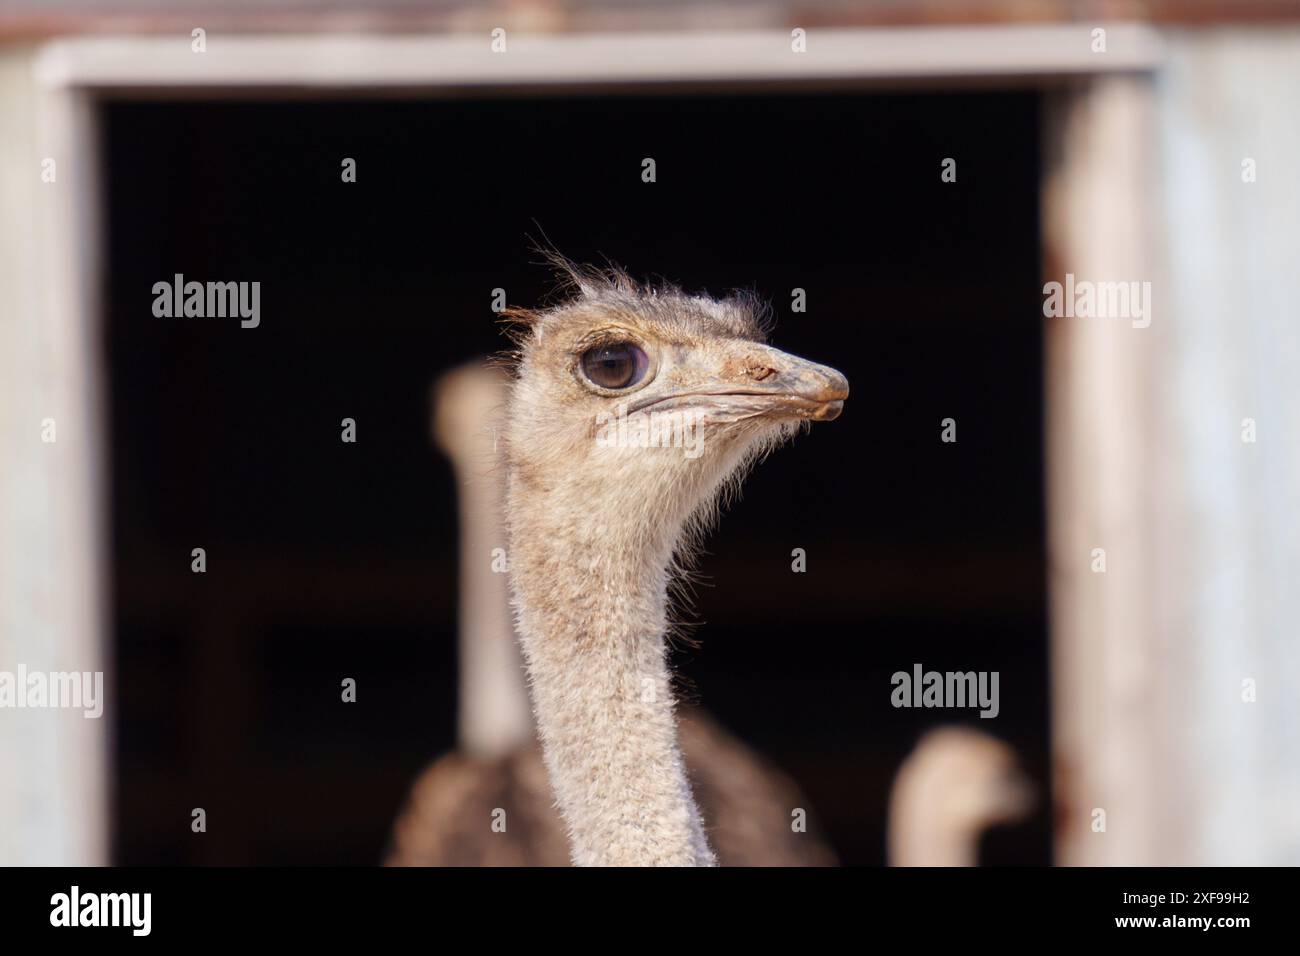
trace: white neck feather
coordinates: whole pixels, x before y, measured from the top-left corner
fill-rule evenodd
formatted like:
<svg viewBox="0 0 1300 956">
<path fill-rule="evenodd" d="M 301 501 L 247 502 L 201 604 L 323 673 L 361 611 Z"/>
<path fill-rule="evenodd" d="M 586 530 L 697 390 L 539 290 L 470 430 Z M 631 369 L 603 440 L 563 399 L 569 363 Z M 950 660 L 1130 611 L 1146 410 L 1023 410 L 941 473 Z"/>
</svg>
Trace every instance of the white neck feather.
<svg viewBox="0 0 1300 956">
<path fill-rule="evenodd" d="M 523 502 L 548 496 L 516 473 L 510 476 L 511 572 L 520 638 L 529 670 L 535 710 L 549 775 L 569 833 L 574 862 L 579 865 L 716 865 L 706 839 L 679 747 L 665 640 L 668 568 L 679 520 L 641 521 L 635 543 L 630 525 L 617 529 L 573 519 L 575 509 L 551 500 L 544 508 L 520 508 Z"/>
</svg>

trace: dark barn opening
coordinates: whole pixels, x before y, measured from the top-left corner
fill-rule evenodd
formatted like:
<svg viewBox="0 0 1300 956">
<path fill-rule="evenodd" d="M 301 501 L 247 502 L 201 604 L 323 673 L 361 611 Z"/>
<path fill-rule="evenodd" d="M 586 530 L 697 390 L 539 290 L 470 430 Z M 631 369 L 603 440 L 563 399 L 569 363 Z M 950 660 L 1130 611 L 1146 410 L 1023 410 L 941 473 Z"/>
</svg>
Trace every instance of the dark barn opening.
<svg viewBox="0 0 1300 956">
<path fill-rule="evenodd" d="M 1031 92 L 754 93 L 271 102 L 111 100 L 105 107 L 113 578 L 116 699 L 114 863 L 377 863 L 407 787 L 425 762 L 454 745 L 457 526 L 451 471 L 429 441 L 428 387 L 441 370 L 503 347 L 490 305 L 496 287 L 514 304 L 537 305 L 552 284 L 527 239 L 544 235 L 564 254 L 718 293 L 750 286 L 774 303 L 778 347 L 840 367 L 853 384 L 844 415 L 768 459 L 709 541 L 696 603 L 700 648 L 678 653 L 676 663 L 705 708 L 798 781 L 844 864 L 882 864 L 886 801 L 893 772 L 926 727 L 965 722 L 1011 742 L 1041 790 L 1036 816 L 985 841 L 986 862 L 1048 864 L 1048 710 L 1039 227 L 1039 96 Z M 893 708 L 891 673 L 925 669 L 1000 672 L 1000 715 Z M 243 330 L 237 318 L 155 318 L 151 287 L 178 274 L 197 281 L 261 281 L 260 327 Z M 358 702 L 341 704 L 340 681 L 356 678 Z M 191 810 L 206 810 L 207 834 L 190 833 Z M 357 443 L 339 441 L 343 417 L 356 419 Z M 942 419 L 956 419 L 957 443 L 940 442 Z M 207 573 L 191 573 L 191 550 L 206 549 Z M 792 549 L 806 549 L 808 573 L 791 572 Z M 791 313 L 792 289 L 806 290 L 807 312 Z M 945 157 L 957 159 L 957 182 L 940 181 Z M 341 182 L 343 158 L 356 159 L 357 182 Z M 645 157 L 656 160 L 657 183 L 641 182 Z"/>
</svg>

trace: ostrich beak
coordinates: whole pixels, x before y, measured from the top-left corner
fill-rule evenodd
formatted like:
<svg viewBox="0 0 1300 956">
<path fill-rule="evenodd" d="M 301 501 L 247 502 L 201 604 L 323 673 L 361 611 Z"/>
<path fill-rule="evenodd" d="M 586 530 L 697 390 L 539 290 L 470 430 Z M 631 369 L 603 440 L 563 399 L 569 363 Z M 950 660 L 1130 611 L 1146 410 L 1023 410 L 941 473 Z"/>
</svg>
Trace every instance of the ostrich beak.
<svg viewBox="0 0 1300 956">
<path fill-rule="evenodd" d="M 728 347 L 721 357 L 714 356 L 690 367 L 663 393 L 652 393 L 629 405 L 629 413 L 663 405 L 700 404 L 702 399 L 712 404 L 745 409 L 748 416 L 762 415 L 774 418 L 800 418 L 815 421 L 831 421 L 839 416 L 849 392 L 848 380 L 838 371 L 758 343 L 744 342 Z"/>
<path fill-rule="evenodd" d="M 1015 820 L 1027 816 L 1037 803 L 1037 790 L 1031 779 L 1021 772 L 1016 772 L 1000 786 L 1000 802 L 1004 819 Z"/>
<path fill-rule="evenodd" d="M 750 395 L 769 400 L 767 414 L 776 417 L 797 417 L 817 421 L 831 421 L 839 416 L 849 392 L 849 384 L 845 376 L 836 370 L 767 346 L 750 346 L 741 351 L 739 363 L 729 363 L 728 377 L 736 379 L 736 389 L 729 394 Z"/>
</svg>

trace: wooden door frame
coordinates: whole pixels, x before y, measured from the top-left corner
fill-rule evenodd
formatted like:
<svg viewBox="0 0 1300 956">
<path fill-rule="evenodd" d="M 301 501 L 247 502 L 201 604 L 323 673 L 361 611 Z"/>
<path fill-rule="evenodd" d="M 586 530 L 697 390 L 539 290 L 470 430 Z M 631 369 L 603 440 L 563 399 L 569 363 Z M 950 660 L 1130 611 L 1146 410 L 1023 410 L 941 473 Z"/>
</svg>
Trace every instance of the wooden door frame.
<svg viewBox="0 0 1300 956">
<path fill-rule="evenodd" d="M 35 555 L 34 563 L 0 562 L 0 648 L 9 657 L 102 671 L 109 659 L 108 462 L 104 358 L 101 352 L 103 266 L 98 105 L 103 98 L 317 97 L 362 95 L 475 96 L 630 90 L 1012 87 L 1054 89 L 1048 125 L 1053 166 L 1043 181 L 1046 261 L 1094 264 L 1104 272 L 1147 276 L 1153 266 L 1144 228 L 1143 148 L 1117 153 L 1095 147 L 1122 123 L 1133 133 L 1150 107 L 1150 80 L 1163 63 L 1162 34 L 1139 24 L 1106 24 L 1107 52 L 1093 52 L 1093 24 L 810 31 L 805 53 L 795 53 L 787 32 L 507 35 L 505 53 L 493 53 L 489 36 L 206 36 L 206 52 L 192 52 L 188 36 L 63 38 L 0 56 L 0 67 L 22 81 L 0 96 L 0 116 L 17 120 L 9 161 L 34 178 L 23 212 L 5 227 L 4 241 L 18 247 L 29 222 L 38 241 L 9 266 L 20 319 L 3 337 L 14 371 L 14 418 L 0 422 L 1 453 L 25 465 L 2 490 L 16 527 L 0 553 Z M 1087 840 L 1079 814 L 1102 803 L 1143 828 L 1161 824 L 1157 796 L 1132 785 L 1161 746 L 1161 731 L 1093 733 L 1093 721 L 1106 707 L 1115 673 L 1089 671 L 1087 647 L 1123 645 L 1141 624 L 1141 594 L 1100 597 L 1079 555 L 1093 528 L 1125 519 L 1121 501 L 1072 477 L 1132 461 L 1141 434 L 1112 436 L 1083 399 L 1100 379 L 1139 383 L 1144 369 L 1129 351 L 1091 339 L 1079 325 L 1049 324 L 1047 355 L 1049 545 L 1053 676 L 1054 761 L 1058 793 L 1067 794 L 1069 820 L 1058 828 L 1056 856 L 1061 863 L 1111 862 L 1121 858 Z M 53 770 L 0 787 L 0 809 L 25 832 L 0 847 L 0 863 L 108 863 L 111 699 L 106 720 L 59 719 L 13 738 L 19 765 Z M 1104 202 L 1113 188 L 1134 213 L 1099 223 L 1070 213 L 1081 196 Z M 45 416 L 58 420 L 58 455 L 32 440 Z M 37 172 L 42 158 L 56 159 L 58 181 L 42 185 Z M 46 806 L 47 812 L 29 825 L 18 806 Z M 1144 845 L 1127 856 L 1150 861 L 1158 849 Z M 1116 635 L 1110 624 L 1127 615 L 1132 626 Z"/>
</svg>

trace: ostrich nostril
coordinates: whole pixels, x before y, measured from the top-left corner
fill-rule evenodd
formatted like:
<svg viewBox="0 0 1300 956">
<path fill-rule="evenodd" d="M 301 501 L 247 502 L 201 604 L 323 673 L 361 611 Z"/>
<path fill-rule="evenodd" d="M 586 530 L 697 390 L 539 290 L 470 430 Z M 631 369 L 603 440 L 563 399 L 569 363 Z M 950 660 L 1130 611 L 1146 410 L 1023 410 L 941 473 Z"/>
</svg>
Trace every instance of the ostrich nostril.
<svg viewBox="0 0 1300 956">
<path fill-rule="evenodd" d="M 776 374 L 776 370 L 766 366 L 758 365 L 750 367 L 746 370 L 748 375 L 757 381 L 762 381 Z"/>
</svg>

